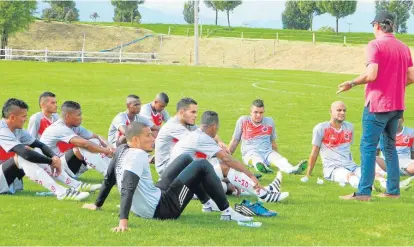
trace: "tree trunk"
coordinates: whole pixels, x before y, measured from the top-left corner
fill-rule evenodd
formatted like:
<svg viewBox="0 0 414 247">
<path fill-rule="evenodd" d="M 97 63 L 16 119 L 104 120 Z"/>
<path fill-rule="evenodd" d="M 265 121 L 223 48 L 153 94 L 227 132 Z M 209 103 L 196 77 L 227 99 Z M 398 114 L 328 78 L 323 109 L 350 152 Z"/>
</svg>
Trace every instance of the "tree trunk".
<svg viewBox="0 0 414 247">
<path fill-rule="evenodd" d="M 131 24 L 133 24 L 133 14 L 134 10 L 132 8 L 131 13 Z"/>
<path fill-rule="evenodd" d="M 3 49 L 0 52 L 0 59 L 5 59 L 5 50 L 4 50 L 5 48 L 8 44 L 8 35 L 5 29 L 2 31 L 1 38 L 1 44 L 0 49 Z"/>
<path fill-rule="evenodd" d="M 310 31 L 313 31 L 313 13 L 311 13 L 310 16 Z"/>
<path fill-rule="evenodd" d="M 218 9 L 214 10 L 216 11 L 215 24 L 217 27 L 218 21 Z"/>
<path fill-rule="evenodd" d="M 338 26 L 339 18 L 336 18 L 336 32 L 338 35 Z"/>
<path fill-rule="evenodd" d="M 227 14 L 228 24 L 229 31 L 230 29 L 230 23 L 229 14 L 229 10 L 227 10 Z"/>
</svg>

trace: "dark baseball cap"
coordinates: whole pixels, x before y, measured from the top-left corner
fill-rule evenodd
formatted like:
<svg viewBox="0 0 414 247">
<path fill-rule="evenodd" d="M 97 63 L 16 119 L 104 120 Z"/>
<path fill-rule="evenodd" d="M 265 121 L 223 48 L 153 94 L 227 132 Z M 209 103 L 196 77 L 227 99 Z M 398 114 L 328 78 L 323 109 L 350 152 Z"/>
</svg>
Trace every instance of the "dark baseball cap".
<svg viewBox="0 0 414 247">
<path fill-rule="evenodd" d="M 376 15 L 374 19 L 370 24 L 377 23 L 394 22 L 394 15 L 392 13 L 385 11 L 381 11 Z"/>
</svg>

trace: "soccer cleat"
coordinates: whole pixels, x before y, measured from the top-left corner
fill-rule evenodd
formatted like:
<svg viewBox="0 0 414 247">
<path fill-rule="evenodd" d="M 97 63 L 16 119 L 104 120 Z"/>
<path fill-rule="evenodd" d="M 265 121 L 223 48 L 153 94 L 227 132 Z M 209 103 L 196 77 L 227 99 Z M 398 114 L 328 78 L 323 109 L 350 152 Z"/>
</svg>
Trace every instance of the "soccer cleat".
<svg viewBox="0 0 414 247">
<path fill-rule="evenodd" d="M 280 171 L 278 171 L 276 177 L 265 189 L 269 191 L 270 192 L 279 192 L 281 189 L 282 176 L 282 172 Z"/>
<path fill-rule="evenodd" d="M 253 221 L 253 219 L 252 217 L 248 217 L 241 214 L 237 212 L 233 209 L 230 207 L 224 211 L 221 216 L 220 220 L 229 221 L 231 220 L 236 221 L 246 222 L 249 221 Z"/>
<path fill-rule="evenodd" d="M 88 192 L 81 192 L 77 191 L 72 188 L 68 188 L 65 194 L 57 197 L 58 200 L 67 200 L 80 201 L 86 198 L 90 195 Z"/>
<path fill-rule="evenodd" d="M 219 212 L 221 211 L 218 207 L 214 201 L 211 200 L 205 204 L 203 204 L 202 208 L 202 212 Z"/>
<path fill-rule="evenodd" d="M 261 179 L 263 175 L 261 174 L 254 174 L 254 175 L 259 181 L 260 177 Z"/>
<path fill-rule="evenodd" d="M 307 160 L 303 160 L 299 162 L 294 168 L 295 168 L 294 172 L 291 173 L 295 174 L 300 174 L 307 169 L 308 165 L 308 164 Z"/>
<path fill-rule="evenodd" d="M 95 184 L 81 183 L 81 185 L 80 185 L 74 189 L 77 191 L 82 192 L 95 192 L 95 191 L 100 189 L 102 185 L 100 184 Z"/>
<path fill-rule="evenodd" d="M 264 202 L 279 202 L 284 200 L 289 196 L 289 192 L 268 192 L 268 193 L 260 197 L 259 196 L 259 201 Z"/>
<path fill-rule="evenodd" d="M 414 176 L 412 176 L 400 182 L 400 188 L 404 190 L 407 190 L 411 188 L 412 187 L 411 183 L 413 179 L 414 181 Z"/>
<path fill-rule="evenodd" d="M 271 211 L 265 208 L 261 202 L 259 202 L 252 204 L 248 200 L 244 200 L 239 204 L 235 204 L 235 211 L 243 215 L 248 216 L 257 216 L 270 217 L 277 216 L 277 212 Z"/>
<path fill-rule="evenodd" d="M 274 171 L 271 169 L 266 165 L 260 162 L 259 162 L 254 165 L 256 166 L 254 166 L 257 171 L 264 173 L 271 173 Z"/>
</svg>

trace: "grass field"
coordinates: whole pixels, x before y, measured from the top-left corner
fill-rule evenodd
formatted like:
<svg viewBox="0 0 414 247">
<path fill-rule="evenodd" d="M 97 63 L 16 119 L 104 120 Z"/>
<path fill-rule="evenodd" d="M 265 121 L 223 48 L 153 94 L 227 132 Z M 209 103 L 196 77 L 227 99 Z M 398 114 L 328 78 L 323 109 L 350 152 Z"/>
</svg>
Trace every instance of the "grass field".
<svg viewBox="0 0 414 247">
<path fill-rule="evenodd" d="M 171 221 L 146 220 L 130 215 L 130 232 L 120 234 L 110 233 L 110 228 L 118 224 L 118 213 L 119 193 L 114 189 L 104 206 L 104 211 L 92 212 L 81 209 L 82 203 L 58 201 L 54 198 L 36 197 L 34 193 L 45 189 L 26 179 L 24 192 L 12 196 L 0 195 L 0 245 L 212 245 L 396 245 L 413 245 L 413 217 L 414 190 L 403 192 L 400 200 L 373 198 L 371 202 L 340 201 L 337 197 L 354 191 L 350 186 L 343 187 L 327 182 L 323 185 L 316 185 L 316 178 L 323 176 L 319 160 L 313 176 L 307 184 L 300 183 L 300 176 L 284 176 L 283 190 L 291 193 L 287 201 L 277 204 L 265 204 L 268 208 L 278 211 L 280 215 L 271 219 L 255 218 L 263 223 L 262 228 L 239 228 L 235 222 L 219 222 L 219 214 L 202 214 L 200 202 L 192 201 L 179 220 Z M 354 158 L 359 162 L 359 140 L 361 132 L 360 120 L 363 103 L 363 88 L 359 87 L 341 96 L 335 95 L 337 84 L 355 76 L 295 71 L 282 71 L 135 65 L 103 64 L 83 64 L 16 62 L 0 62 L 0 103 L 11 97 L 23 99 L 30 105 L 30 114 L 38 111 L 37 102 L 38 95 L 46 90 L 56 93 L 60 103 L 66 100 L 76 100 L 82 105 L 84 117 L 83 125 L 101 135 L 106 135 L 111 120 L 119 112 L 124 110 L 124 97 L 131 93 L 139 94 L 143 102 L 151 101 L 156 93 L 164 91 L 170 96 L 171 104 L 167 107 L 170 113 L 174 113 L 174 106 L 178 99 L 185 96 L 193 97 L 198 101 L 200 113 L 207 109 L 217 111 L 221 118 L 221 129 L 219 133 L 223 140 L 229 142 L 238 116 L 248 113 L 250 103 L 257 98 L 262 98 L 266 105 L 266 114 L 275 118 L 280 152 L 294 164 L 310 154 L 312 128 L 318 123 L 329 119 L 329 104 L 335 100 L 344 100 L 348 107 L 348 120 L 355 124 L 356 142 L 353 147 Z M 414 126 L 413 109 L 414 97 L 407 97 L 406 125 Z M 103 179 L 98 173 L 89 172 L 80 177 L 85 181 L 98 183 Z M 266 174 L 262 180 L 263 185 L 270 182 L 273 177 Z M 240 202 L 242 198 L 230 197 L 231 204 Z M 97 198 L 95 193 L 85 201 L 92 202 Z M 407 95 L 413 95 L 414 88 L 409 88 Z M 235 156 L 240 158 L 239 150 Z"/>
<path fill-rule="evenodd" d="M 276 39 L 277 33 L 280 40 L 312 42 L 313 39 L 312 32 L 305 30 L 272 29 L 268 28 L 233 27 L 229 30 L 226 26 L 204 25 L 199 30 L 203 37 L 226 37 L 241 38 L 241 37 L 249 39 Z M 194 31 L 194 25 L 162 24 L 136 24 L 126 23 L 104 22 L 81 22 L 81 23 L 93 25 L 116 26 L 144 28 L 160 34 L 168 34 L 169 30 L 171 35 L 178 35 L 182 36 L 193 35 Z M 344 43 L 344 37 L 345 35 L 347 44 L 365 44 L 374 39 L 374 35 L 371 33 L 341 33 L 317 32 L 316 30 L 316 42 L 339 43 Z M 413 46 L 414 44 L 414 35 L 402 34 L 397 34 L 396 37 L 397 37 L 408 45 Z M 366 23 L 367 26 L 371 24 Z"/>
</svg>

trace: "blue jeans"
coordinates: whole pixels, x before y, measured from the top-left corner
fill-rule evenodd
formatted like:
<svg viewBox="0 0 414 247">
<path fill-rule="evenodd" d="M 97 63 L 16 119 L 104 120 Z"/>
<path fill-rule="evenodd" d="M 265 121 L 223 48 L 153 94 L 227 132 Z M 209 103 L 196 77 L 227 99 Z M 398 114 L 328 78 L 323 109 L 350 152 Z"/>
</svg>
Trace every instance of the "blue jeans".
<svg viewBox="0 0 414 247">
<path fill-rule="evenodd" d="M 382 133 L 383 143 L 384 147 L 383 148 L 387 172 L 387 194 L 400 195 L 399 181 L 400 183 L 399 165 L 395 142 L 398 125 L 398 121 L 403 115 L 403 111 L 396 111 L 381 113 L 371 113 L 369 110 L 369 106 L 364 108 L 362 119 L 362 127 L 363 131 L 360 145 L 361 161 L 361 176 L 359 185 L 357 195 L 371 195 L 372 188 L 375 177 L 376 151 Z"/>
</svg>

